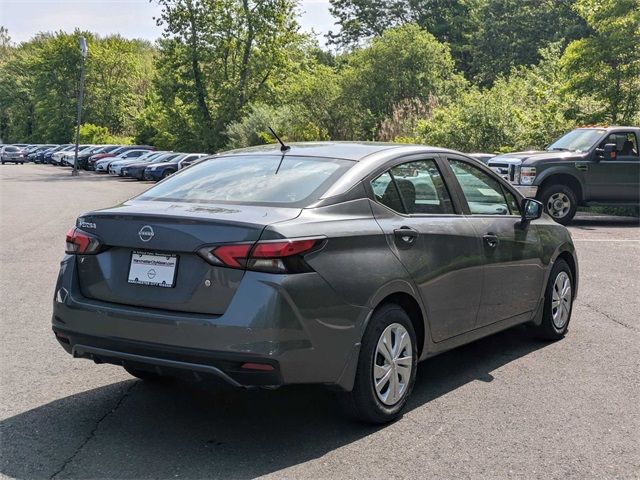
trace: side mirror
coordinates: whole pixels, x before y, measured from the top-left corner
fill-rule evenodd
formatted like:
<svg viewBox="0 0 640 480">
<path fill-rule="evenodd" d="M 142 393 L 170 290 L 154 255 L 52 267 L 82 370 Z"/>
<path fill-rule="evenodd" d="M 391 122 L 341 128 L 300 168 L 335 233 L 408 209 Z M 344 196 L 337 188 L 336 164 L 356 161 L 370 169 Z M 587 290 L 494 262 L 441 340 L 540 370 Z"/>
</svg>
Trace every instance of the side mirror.
<svg viewBox="0 0 640 480">
<path fill-rule="evenodd" d="M 525 222 L 531 221 L 540 218 L 543 212 L 543 204 L 537 200 L 530 198 L 525 198 L 522 202 L 522 220 Z"/>
<path fill-rule="evenodd" d="M 601 159 L 608 160 L 615 160 L 617 157 L 617 148 L 616 144 L 610 143 L 605 144 L 603 148 L 596 148 L 596 154 L 595 158 L 599 160 Z"/>
<path fill-rule="evenodd" d="M 604 159 L 607 160 L 615 160 L 617 156 L 617 151 L 616 144 L 610 143 L 604 145 Z"/>
</svg>

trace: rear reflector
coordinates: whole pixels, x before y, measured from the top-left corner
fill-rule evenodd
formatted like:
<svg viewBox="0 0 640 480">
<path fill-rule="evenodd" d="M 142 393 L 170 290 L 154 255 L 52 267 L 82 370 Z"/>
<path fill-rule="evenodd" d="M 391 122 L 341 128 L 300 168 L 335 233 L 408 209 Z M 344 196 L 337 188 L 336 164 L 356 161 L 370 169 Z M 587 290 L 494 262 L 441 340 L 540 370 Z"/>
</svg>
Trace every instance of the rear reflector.
<svg viewBox="0 0 640 480">
<path fill-rule="evenodd" d="M 253 363 L 244 363 L 241 367 L 242 369 L 255 370 L 267 371 L 271 371 L 275 370 L 273 366 L 269 364 Z"/>
</svg>

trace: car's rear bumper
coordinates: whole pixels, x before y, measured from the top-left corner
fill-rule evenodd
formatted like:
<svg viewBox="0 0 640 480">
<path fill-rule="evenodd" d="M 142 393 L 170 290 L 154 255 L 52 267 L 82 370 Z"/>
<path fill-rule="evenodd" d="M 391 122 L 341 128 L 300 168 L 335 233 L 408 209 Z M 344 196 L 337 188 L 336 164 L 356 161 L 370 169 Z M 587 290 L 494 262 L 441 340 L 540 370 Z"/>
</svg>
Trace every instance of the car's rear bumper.
<svg viewBox="0 0 640 480">
<path fill-rule="evenodd" d="M 99 362 L 126 364 L 162 373 L 183 372 L 199 375 L 209 373 L 235 385 L 248 386 L 315 383 L 335 385 L 344 389 L 352 388 L 360 341 L 370 309 L 348 303 L 330 287 L 320 275 L 313 273 L 290 276 L 251 272 L 245 274 L 231 302 L 222 315 L 197 314 L 109 303 L 84 297 L 80 291 L 74 256 L 67 256 L 62 264 L 55 292 L 52 321 L 54 332 L 64 348 L 76 357 L 91 358 Z M 246 363 L 256 363 L 272 366 L 270 370 L 254 370 L 241 367 Z M 213 369 L 219 369 L 224 375 L 217 373 Z"/>
</svg>

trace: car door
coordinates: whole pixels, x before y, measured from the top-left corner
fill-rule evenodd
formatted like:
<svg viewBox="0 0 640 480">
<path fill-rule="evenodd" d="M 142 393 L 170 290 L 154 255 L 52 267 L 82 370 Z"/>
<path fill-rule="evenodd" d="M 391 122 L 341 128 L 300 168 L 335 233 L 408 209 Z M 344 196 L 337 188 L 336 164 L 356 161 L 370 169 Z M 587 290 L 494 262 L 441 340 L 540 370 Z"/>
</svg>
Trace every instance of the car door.
<svg viewBox="0 0 640 480">
<path fill-rule="evenodd" d="M 441 173 L 441 166 L 435 155 L 431 157 L 423 156 L 400 160 L 398 164 L 383 172 L 379 172 L 369 180 L 374 201 L 372 208 L 375 218 L 386 235 L 389 246 L 405 267 L 417 287 L 427 315 L 432 340 L 438 342 L 474 329 L 480 303 L 483 277 L 483 260 L 480 240 L 469 220 L 463 216 L 451 196 Z"/>
<path fill-rule="evenodd" d="M 499 180 L 496 174 L 463 157 L 447 155 L 449 167 L 457 181 L 455 187 L 461 199 L 467 217 L 482 240 L 482 254 L 484 258 L 483 291 L 476 324 L 477 328 L 519 316 L 528 317 L 537 308 L 543 283 L 544 268 L 541 259 L 541 247 L 537 229 L 529 222 L 522 222 L 518 196 Z"/>
<path fill-rule="evenodd" d="M 637 134 L 632 131 L 621 131 L 610 134 L 598 147 L 603 149 L 605 144 L 616 144 L 616 158 L 605 158 L 597 157 L 598 153 L 594 153 L 593 160 L 588 163 L 585 177 L 590 200 L 606 202 L 626 202 L 637 203 L 640 199 L 640 160 Z"/>
</svg>

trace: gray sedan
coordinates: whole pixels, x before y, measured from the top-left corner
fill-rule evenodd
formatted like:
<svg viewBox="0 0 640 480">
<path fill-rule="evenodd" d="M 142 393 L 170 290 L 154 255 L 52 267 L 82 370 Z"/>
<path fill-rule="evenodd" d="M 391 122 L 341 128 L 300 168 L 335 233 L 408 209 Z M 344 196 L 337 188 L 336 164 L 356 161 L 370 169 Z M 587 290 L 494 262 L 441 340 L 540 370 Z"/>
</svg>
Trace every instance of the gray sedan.
<svg viewBox="0 0 640 480">
<path fill-rule="evenodd" d="M 578 283 L 578 264 L 569 231 L 543 214 L 540 202 L 525 198 L 490 169 L 459 152 L 424 146 L 360 143 L 302 143 L 285 147 L 267 146 L 219 154 L 181 171 L 125 203 L 82 215 L 67 235 L 67 246 L 55 290 L 52 327 L 60 344 L 73 356 L 122 366 L 135 377 L 150 380 L 169 375 L 221 380 L 236 387 L 272 387 L 313 382 L 334 388 L 348 409 L 362 420 L 375 423 L 389 422 L 400 414 L 414 385 L 417 363 L 441 352 L 519 324 L 528 324 L 534 334 L 549 340 L 560 340 L 567 332 Z"/>
</svg>

